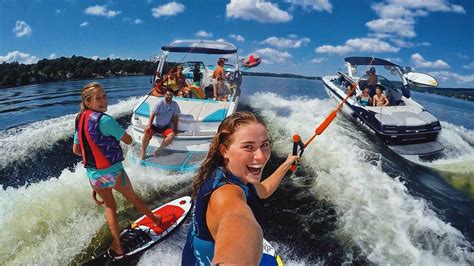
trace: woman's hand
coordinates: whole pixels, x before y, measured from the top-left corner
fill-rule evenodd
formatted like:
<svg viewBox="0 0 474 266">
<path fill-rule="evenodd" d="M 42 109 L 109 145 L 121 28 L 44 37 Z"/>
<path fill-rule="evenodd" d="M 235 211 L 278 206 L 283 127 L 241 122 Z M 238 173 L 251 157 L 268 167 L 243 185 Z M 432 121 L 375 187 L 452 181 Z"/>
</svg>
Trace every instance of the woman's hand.
<svg viewBox="0 0 474 266">
<path fill-rule="evenodd" d="M 284 164 L 287 165 L 291 166 L 294 162 L 297 162 L 300 158 L 300 156 L 296 155 L 289 154 L 287 158 L 287 159 Z"/>
</svg>

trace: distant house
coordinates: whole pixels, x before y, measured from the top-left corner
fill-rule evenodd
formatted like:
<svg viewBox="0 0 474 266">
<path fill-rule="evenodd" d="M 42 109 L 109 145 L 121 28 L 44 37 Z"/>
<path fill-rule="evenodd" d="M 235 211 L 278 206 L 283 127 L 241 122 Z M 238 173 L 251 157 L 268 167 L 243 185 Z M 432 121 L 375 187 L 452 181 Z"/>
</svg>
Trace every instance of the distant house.
<svg viewBox="0 0 474 266">
<path fill-rule="evenodd" d="M 66 78 L 69 79 L 73 77 L 73 73 L 69 72 L 66 74 Z"/>
</svg>

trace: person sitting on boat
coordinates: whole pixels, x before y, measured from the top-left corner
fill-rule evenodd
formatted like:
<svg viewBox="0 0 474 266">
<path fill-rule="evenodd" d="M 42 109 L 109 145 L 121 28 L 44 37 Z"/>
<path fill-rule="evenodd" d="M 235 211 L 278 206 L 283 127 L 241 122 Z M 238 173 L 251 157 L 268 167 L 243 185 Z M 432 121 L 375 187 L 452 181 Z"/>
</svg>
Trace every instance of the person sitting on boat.
<svg viewBox="0 0 474 266">
<path fill-rule="evenodd" d="M 183 97 L 191 98 L 191 96 L 201 99 L 205 98 L 205 96 L 200 87 L 195 85 L 188 81 L 183 73 L 183 67 L 184 66 L 180 65 L 177 67 L 177 71 L 175 77 L 175 79 L 177 82 L 178 87 L 180 91 L 180 95 L 185 96 Z"/>
<path fill-rule="evenodd" d="M 377 77 L 375 68 L 373 67 L 371 67 L 369 71 L 367 71 L 368 78 L 367 79 L 367 86 L 369 90 L 369 96 L 372 97 L 374 96 L 376 92 L 375 92 L 378 81 L 378 77 Z"/>
<path fill-rule="evenodd" d="M 166 91 L 166 86 L 163 85 L 163 83 L 160 78 L 158 78 L 155 80 L 155 84 L 153 88 L 152 87 L 151 95 L 154 96 L 164 96 L 164 95 Z"/>
<path fill-rule="evenodd" d="M 219 264 L 240 265 L 258 265 L 263 251 L 263 235 L 262 230 L 264 214 L 261 199 L 266 199 L 272 195 L 291 166 L 300 157 L 291 155 L 279 166 L 273 174 L 261 182 L 262 173 L 271 153 L 271 144 L 267 129 L 263 122 L 253 114 L 249 112 L 236 112 L 223 120 L 210 144 L 209 152 L 193 180 L 192 189 L 192 195 L 194 203 L 194 213 L 182 255 L 182 265 L 215 265 Z"/>
<path fill-rule="evenodd" d="M 200 68 L 199 63 L 195 63 L 193 71 L 193 79 L 194 85 L 200 87 L 200 86 L 202 75 L 200 71 Z"/>
<path fill-rule="evenodd" d="M 376 88 L 376 93 L 373 98 L 373 106 L 378 106 L 383 107 L 388 105 L 389 103 L 389 101 L 387 97 L 383 94 L 382 95 L 382 90 L 378 85 Z"/>
<path fill-rule="evenodd" d="M 158 156 L 160 152 L 167 146 L 171 143 L 174 138 L 178 128 L 178 117 L 181 112 L 179 106 L 176 102 L 172 100 L 175 91 L 168 87 L 163 100 L 158 101 L 155 107 L 151 112 L 149 120 L 147 125 L 145 129 L 142 141 L 141 156 L 140 155 L 141 160 L 144 160 L 146 156 L 146 150 L 153 135 L 157 133 L 162 135 L 164 138 L 159 148 L 154 152 L 154 156 Z"/>
<path fill-rule="evenodd" d="M 163 82 L 163 84 L 165 84 L 167 88 L 170 88 L 173 92 L 174 96 L 182 96 L 183 94 L 179 86 L 179 77 L 176 70 L 173 68 L 170 72 L 165 78 Z"/>
<path fill-rule="evenodd" d="M 369 94 L 369 90 L 366 86 L 363 91 L 362 94 L 356 97 L 360 102 L 363 107 L 372 105 L 372 99 Z"/>
<path fill-rule="evenodd" d="M 109 249 L 109 254 L 116 259 L 122 258 L 124 253 L 120 240 L 119 231 L 119 225 L 116 210 L 117 208 L 112 189 L 119 191 L 125 198 L 157 225 L 161 224 L 161 216 L 157 215 L 155 216 L 139 196 L 134 191 L 131 183 L 122 163 L 124 159 L 120 141 L 128 145 L 132 144 L 132 138 L 118 123 L 114 118 L 106 114 L 108 103 L 106 92 L 99 83 L 92 82 L 83 87 L 81 95 L 80 111 L 76 117 L 75 125 L 74 142 L 72 149 L 74 154 L 82 157 L 87 176 L 90 184 L 93 188 L 94 192 L 93 196 L 98 204 L 103 204 L 94 197 L 97 192 L 102 199 L 105 206 L 105 215 L 112 237 L 112 243 Z"/>
<path fill-rule="evenodd" d="M 228 96 L 229 92 L 228 88 L 223 84 L 226 79 L 224 68 L 224 66 L 225 62 L 223 58 L 218 59 L 218 64 L 216 68 L 213 73 L 213 77 L 216 81 L 214 88 L 214 98 L 217 100 L 223 101 L 227 101 Z"/>
</svg>

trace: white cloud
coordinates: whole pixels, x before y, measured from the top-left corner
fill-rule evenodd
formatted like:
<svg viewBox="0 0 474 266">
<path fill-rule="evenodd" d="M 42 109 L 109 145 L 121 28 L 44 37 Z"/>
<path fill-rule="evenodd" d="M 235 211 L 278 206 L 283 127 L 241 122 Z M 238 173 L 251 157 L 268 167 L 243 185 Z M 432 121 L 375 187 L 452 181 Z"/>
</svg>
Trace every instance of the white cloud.
<svg viewBox="0 0 474 266">
<path fill-rule="evenodd" d="M 416 36 L 414 28 L 416 22 L 414 18 L 419 17 L 428 16 L 430 12 L 445 12 L 466 13 L 463 7 L 459 5 L 451 5 L 448 0 L 386 0 L 382 2 L 372 4 L 371 8 L 375 11 L 379 18 L 366 23 L 366 26 L 377 35 L 382 34 L 393 36 L 398 36 L 404 38 L 412 38 Z M 409 46 L 399 45 L 402 47 L 411 47 L 409 43 L 405 44 Z"/>
<path fill-rule="evenodd" d="M 16 37 L 20 38 L 22 37 L 31 35 L 32 31 L 31 27 L 24 21 L 17 20 L 16 23 L 15 27 L 13 28 L 13 32 L 16 33 Z"/>
<path fill-rule="evenodd" d="M 270 37 L 260 43 L 263 44 L 268 44 L 278 48 L 298 48 L 305 44 L 310 42 L 310 38 L 303 38 L 298 40 L 296 39 L 290 39 L 274 37 Z"/>
<path fill-rule="evenodd" d="M 473 61 L 468 64 L 462 66 L 463 68 L 468 69 L 474 69 L 474 61 Z"/>
<path fill-rule="evenodd" d="M 54 53 L 51 53 L 49 57 L 49 59 L 54 59 L 58 56 Z"/>
<path fill-rule="evenodd" d="M 213 34 L 209 32 L 203 31 L 205 30 L 201 30 L 197 32 L 196 31 L 195 36 L 202 38 L 209 38 L 213 36 Z"/>
<path fill-rule="evenodd" d="M 429 74 L 433 76 L 437 79 L 439 79 L 446 82 L 447 81 L 453 81 L 459 84 L 466 84 L 471 85 L 474 81 L 474 74 L 463 76 L 453 72 L 445 71 L 435 71 L 433 72 L 429 72 Z"/>
<path fill-rule="evenodd" d="M 254 52 L 254 54 L 256 54 L 262 58 L 262 62 L 268 64 L 279 63 L 283 63 L 292 58 L 292 56 L 290 53 L 286 52 L 279 51 L 271 48 L 262 48 L 264 49 L 259 49 Z"/>
<path fill-rule="evenodd" d="M 382 18 L 367 22 L 366 25 L 369 29 L 375 32 L 382 33 L 391 34 L 395 34 L 402 37 L 406 37 L 411 38 L 416 36 L 414 29 L 414 19 L 391 19 L 393 18 L 386 19 Z"/>
<path fill-rule="evenodd" d="M 85 21 L 79 25 L 81 26 L 79 27 L 85 27 L 89 24 L 87 23 L 89 22 Z"/>
<path fill-rule="evenodd" d="M 137 18 L 137 20 L 136 18 L 133 22 L 133 24 L 141 24 L 144 22 L 142 20 Z"/>
<path fill-rule="evenodd" d="M 327 60 L 327 59 L 323 57 L 324 58 L 315 58 L 310 61 L 313 63 L 320 63 Z"/>
<path fill-rule="evenodd" d="M 231 18 L 240 18 L 246 20 L 256 20 L 262 23 L 280 23 L 287 22 L 292 20 L 292 16 L 287 12 L 279 9 L 278 5 L 268 2 L 264 0 L 231 0 L 229 4 L 226 5 L 226 17 Z"/>
<path fill-rule="evenodd" d="M 448 0 L 428 0 L 430 1 L 422 0 L 388 0 L 389 3 L 395 5 L 402 6 L 406 8 L 409 8 L 417 10 L 421 9 L 433 12 L 441 11 L 442 12 L 447 12 L 466 13 L 463 7 L 459 5 L 450 5 Z"/>
<path fill-rule="evenodd" d="M 423 10 L 411 10 L 405 6 L 396 4 L 376 3 L 371 6 L 371 7 L 376 13 L 376 14 L 382 18 L 388 19 L 393 18 L 391 19 L 400 18 L 405 18 L 409 17 L 411 18 L 417 16 L 425 16 L 429 13 Z"/>
<path fill-rule="evenodd" d="M 345 54 L 356 51 L 377 53 L 382 52 L 398 52 L 399 48 L 394 47 L 386 42 L 377 39 L 367 38 L 357 38 L 353 39 L 350 39 L 346 41 L 344 45 L 339 45 L 335 46 L 329 45 L 324 45 L 316 48 L 315 51 L 318 53 L 341 54 Z"/>
<path fill-rule="evenodd" d="M 62 11 L 60 9 L 56 9 L 55 12 L 56 14 L 60 14 Z"/>
<path fill-rule="evenodd" d="M 332 4 L 328 1 L 330 0 L 285 0 L 285 2 L 290 3 L 293 5 L 303 7 L 303 9 L 312 9 L 318 11 L 326 11 L 330 13 L 332 12 Z"/>
<path fill-rule="evenodd" d="M 152 15 L 157 18 L 163 16 L 174 16 L 185 11 L 185 7 L 183 4 L 175 2 L 171 2 L 169 3 L 152 9 Z"/>
<path fill-rule="evenodd" d="M 120 14 L 123 11 L 120 11 L 108 10 L 106 6 L 95 5 L 87 8 L 84 11 L 85 14 L 98 16 L 102 16 L 110 18 L 114 17 Z"/>
<path fill-rule="evenodd" d="M 392 41 L 399 47 L 409 48 L 417 46 L 431 46 L 431 43 L 427 42 L 413 43 L 415 42 L 406 41 L 402 39 L 391 39 L 391 41 Z"/>
<path fill-rule="evenodd" d="M 23 64 L 32 64 L 36 63 L 39 59 L 35 56 L 33 56 L 29 54 L 20 52 L 21 51 L 12 51 L 14 52 L 9 52 L 8 54 L 4 56 L 0 56 L 0 62 L 7 62 L 5 63 L 17 62 Z"/>
<path fill-rule="evenodd" d="M 98 56 L 92 56 L 91 59 L 96 60 L 101 58 Z"/>
<path fill-rule="evenodd" d="M 411 59 L 411 60 L 415 65 L 416 67 L 429 68 L 448 68 L 450 67 L 447 63 L 442 60 L 439 59 L 434 62 L 427 61 L 418 53 L 412 54 Z"/>
<path fill-rule="evenodd" d="M 226 42 L 226 40 L 222 38 L 220 38 L 215 41 L 219 42 Z"/>
<path fill-rule="evenodd" d="M 245 38 L 242 36 L 238 34 L 237 35 L 235 34 L 230 34 L 229 37 L 235 39 L 236 41 L 243 42 L 245 41 Z"/>
</svg>

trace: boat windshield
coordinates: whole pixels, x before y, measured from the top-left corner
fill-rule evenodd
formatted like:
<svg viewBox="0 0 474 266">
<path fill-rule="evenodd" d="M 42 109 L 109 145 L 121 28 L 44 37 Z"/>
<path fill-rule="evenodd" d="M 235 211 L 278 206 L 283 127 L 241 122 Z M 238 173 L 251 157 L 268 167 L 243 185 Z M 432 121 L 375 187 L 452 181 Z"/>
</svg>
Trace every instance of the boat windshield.
<svg viewBox="0 0 474 266">
<path fill-rule="evenodd" d="M 381 75 L 377 75 L 378 79 L 378 83 L 382 85 L 385 88 L 395 89 L 399 88 L 403 85 L 401 81 L 393 81 L 389 80 L 383 76 Z M 366 73 L 365 75 L 364 74 L 360 79 L 360 81 L 366 82 L 368 77 Z"/>
</svg>

